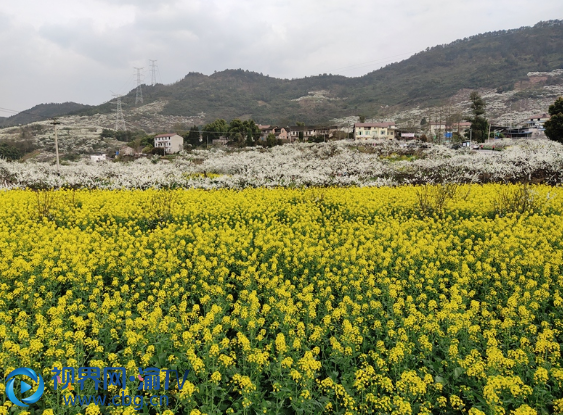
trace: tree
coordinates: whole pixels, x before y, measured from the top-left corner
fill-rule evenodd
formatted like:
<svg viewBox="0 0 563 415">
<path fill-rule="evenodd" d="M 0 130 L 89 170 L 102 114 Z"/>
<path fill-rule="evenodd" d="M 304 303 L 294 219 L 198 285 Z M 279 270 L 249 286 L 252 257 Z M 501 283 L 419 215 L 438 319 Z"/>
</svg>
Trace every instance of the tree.
<svg viewBox="0 0 563 415">
<path fill-rule="evenodd" d="M 107 129 L 103 129 L 100 135 L 101 138 L 114 138 L 115 136 L 115 132 L 112 130 Z"/>
<path fill-rule="evenodd" d="M 233 119 L 230 123 L 228 128 L 229 138 L 232 140 L 239 141 L 236 139 L 239 139 L 245 131 L 243 123 L 240 119 Z"/>
<path fill-rule="evenodd" d="M 257 141 L 259 138 L 261 133 L 260 129 L 256 123 L 252 120 L 245 120 L 243 123 L 243 128 L 245 136 L 246 134 L 246 139 L 247 145 L 254 146 Z"/>
<path fill-rule="evenodd" d="M 116 131 L 114 137 L 119 141 L 125 142 L 129 142 L 133 140 L 133 134 L 132 132 L 127 130 L 128 131 Z"/>
<path fill-rule="evenodd" d="M 246 140 L 242 133 L 240 132 L 238 132 L 232 137 L 237 146 L 242 147 L 246 144 Z"/>
<path fill-rule="evenodd" d="M 200 138 L 200 134 L 199 129 L 196 125 L 192 126 L 188 133 L 186 133 L 183 137 L 186 143 L 186 144 L 190 144 L 193 148 L 202 144 L 199 140 Z"/>
<path fill-rule="evenodd" d="M 4 142 L 0 143 L 0 158 L 2 158 L 8 160 L 16 160 L 20 159 L 23 155 L 23 153 L 15 146 L 11 143 L 7 142 Z"/>
<path fill-rule="evenodd" d="M 304 133 L 303 129 L 300 129 L 298 135 L 298 139 L 301 141 L 305 140 L 304 139 Z M 297 121 L 296 124 L 297 127 L 305 127 L 305 124 L 306 123 Z"/>
<path fill-rule="evenodd" d="M 471 108 L 473 113 L 473 117 L 468 118 L 467 121 L 471 122 L 471 136 L 472 140 L 479 142 L 484 142 L 487 137 L 489 124 L 486 118 L 484 117 L 486 104 L 485 102 L 478 92 L 474 91 L 470 93 Z M 465 134 L 469 137 L 469 132 Z"/>
<path fill-rule="evenodd" d="M 204 126 L 204 136 L 208 136 L 211 139 L 220 137 L 226 135 L 229 130 L 229 124 L 223 119 L 217 119 L 211 123 Z"/>
<path fill-rule="evenodd" d="M 563 143 L 563 97 L 559 97 L 549 108 L 550 119 L 544 123 L 545 128 L 545 132 L 546 136 L 550 139 L 558 142 Z"/>
<path fill-rule="evenodd" d="M 273 133 L 268 134 L 268 135 L 266 139 L 266 146 L 268 147 L 272 147 L 278 144 L 278 141 Z"/>
<path fill-rule="evenodd" d="M 359 115 L 359 122 L 361 123 L 365 123 L 366 118 L 365 115 Z"/>
<path fill-rule="evenodd" d="M 250 131 L 248 131 L 246 137 L 246 143 L 245 143 L 247 147 L 251 147 L 256 145 L 256 140 L 257 142 L 258 137 L 255 138 L 253 133 Z"/>
</svg>

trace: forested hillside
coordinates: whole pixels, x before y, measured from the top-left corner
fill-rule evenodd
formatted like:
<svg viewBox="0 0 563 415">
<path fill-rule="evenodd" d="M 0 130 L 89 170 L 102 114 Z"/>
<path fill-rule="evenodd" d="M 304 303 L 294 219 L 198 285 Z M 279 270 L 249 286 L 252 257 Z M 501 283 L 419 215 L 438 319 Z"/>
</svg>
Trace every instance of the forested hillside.
<svg viewBox="0 0 563 415">
<path fill-rule="evenodd" d="M 70 102 L 63 103 L 55 103 L 41 104 L 37 105 L 32 108 L 7 118 L 0 117 L 0 127 L 7 127 L 21 124 L 25 124 L 38 121 L 41 121 L 47 118 L 59 116 L 90 107 L 91 106 Z"/>
<path fill-rule="evenodd" d="M 562 76 L 552 76 L 533 84 L 528 83 L 528 72 L 551 71 L 563 67 L 563 22 L 559 20 L 538 23 L 534 26 L 482 34 L 426 49 L 405 60 L 355 78 L 326 74 L 291 80 L 275 78 L 241 69 L 221 71 L 208 76 L 198 73 L 189 73 L 179 82 L 169 85 L 143 86 L 144 104 L 159 100 L 167 102 L 162 115 L 193 116 L 203 112 L 207 122 L 216 118 L 251 118 L 261 123 L 293 124 L 297 121 L 312 123 L 326 122 L 333 118 L 360 115 L 376 117 L 389 106 L 397 111 L 418 105 L 439 105 L 462 89 L 494 88 L 500 91 L 512 90 L 517 83 L 519 88 L 536 87 L 550 83 L 563 84 Z M 78 114 L 110 113 L 115 107 L 114 103 L 106 103 L 97 107 L 67 109 L 71 102 L 55 108 L 49 103 L 50 116 L 62 114 L 64 110 Z M 123 97 L 127 109 L 135 108 L 135 90 Z M 38 106 L 29 111 L 45 116 L 47 108 Z M 366 56 L 378 55 L 376 49 L 371 54 L 366 50 Z M 7 120 L 13 123 L 15 117 Z"/>
</svg>

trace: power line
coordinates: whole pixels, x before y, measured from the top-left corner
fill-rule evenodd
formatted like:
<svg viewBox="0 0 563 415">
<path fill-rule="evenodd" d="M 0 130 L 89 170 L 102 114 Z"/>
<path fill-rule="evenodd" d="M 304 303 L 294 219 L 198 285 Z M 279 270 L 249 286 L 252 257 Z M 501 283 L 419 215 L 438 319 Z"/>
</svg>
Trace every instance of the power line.
<svg viewBox="0 0 563 415">
<path fill-rule="evenodd" d="M 0 107 L 0 111 L 3 112 L 16 113 L 16 114 L 21 112 L 22 111 L 18 111 L 4 108 Z"/>
<path fill-rule="evenodd" d="M 51 117 L 44 116 L 31 113 L 32 112 L 24 111 L 19 111 L 6 108 L 0 107 L 0 112 L 7 112 L 12 114 L 10 117 L 21 114 L 26 114 L 35 117 L 39 119 L 39 121 L 43 121 L 51 119 Z"/>
</svg>

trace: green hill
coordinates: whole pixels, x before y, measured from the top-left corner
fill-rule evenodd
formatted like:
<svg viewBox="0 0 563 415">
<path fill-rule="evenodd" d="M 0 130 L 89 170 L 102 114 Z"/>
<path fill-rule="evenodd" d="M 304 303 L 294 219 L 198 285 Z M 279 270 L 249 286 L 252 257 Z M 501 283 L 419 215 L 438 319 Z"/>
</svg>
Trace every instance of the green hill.
<svg viewBox="0 0 563 415">
<path fill-rule="evenodd" d="M 30 109 L 26 110 L 7 118 L 0 117 L 0 127 L 8 127 L 20 124 L 25 124 L 38 121 L 41 121 L 51 117 L 55 117 L 68 114 L 68 113 L 85 109 L 90 107 L 89 105 L 85 105 L 72 102 L 67 102 L 63 103 L 57 103 L 39 104 Z"/>
<path fill-rule="evenodd" d="M 495 88 L 500 91 L 513 89 L 515 83 L 528 80 L 527 73 L 534 71 L 549 71 L 563 67 L 563 20 L 553 20 L 530 27 L 486 33 L 429 48 L 405 60 L 355 78 L 327 74 L 292 80 L 279 79 L 240 69 L 222 71 L 209 76 L 198 73 L 189 73 L 179 82 L 169 85 L 143 86 L 144 104 L 159 100 L 169 101 L 162 114 L 189 116 L 204 112 L 208 121 L 218 118 L 251 118 L 261 123 L 293 124 L 296 120 L 314 123 L 326 122 L 332 118 L 363 114 L 369 117 L 376 116 L 387 106 L 399 109 L 411 107 L 419 104 L 430 105 L 439 104 L 463 88 Z M 113 102 L 73 112 L 81 114 L 108 113 L 114 109 Z M 135 108 L 135 90 L 123 97 L 125 108 Z M 552 77 L 540 82 L 563 83 L 562 77 Z"/>
</svg>

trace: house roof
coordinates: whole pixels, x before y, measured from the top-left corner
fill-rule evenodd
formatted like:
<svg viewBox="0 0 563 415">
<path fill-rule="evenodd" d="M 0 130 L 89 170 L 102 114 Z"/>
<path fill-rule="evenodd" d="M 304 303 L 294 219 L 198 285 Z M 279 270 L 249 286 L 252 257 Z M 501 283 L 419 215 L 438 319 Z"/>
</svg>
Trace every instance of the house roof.
<svg viewBox="0 0 563 415">
<path fill-rule="evenodd" d="M 356 123 L 355 122 L 354 127 L 372 127 L 387 128 L 392 126 L 396 126 L 394 122 L 381 122 L 379 123 Z"/>
<path fill-rule="evenodd" d="M 458 125 L 461 126 L 470 126 L 471 124 L 471 122 L 453 122 L 450 124 L 451 123 L 442 122 L 444 123 L 435 122 L 431 122 L 430 125 L 437 126 L 446 126 L 457 127 Z"/>
<path fill-rule="evenodd" d="M 338 129 L 338 126 L 291 126 L 290 125 L 289 130 L 294 131 L 299 131 L 318 130 L 323 130 Z"/>
<path fill-rule="evenodd" d="M 155 136 L 155 138 L 159 138 L 170 137 L 177 135 L 176 133 L 169 133 L 165 134 L 160 134 Z"/>
</svg>

